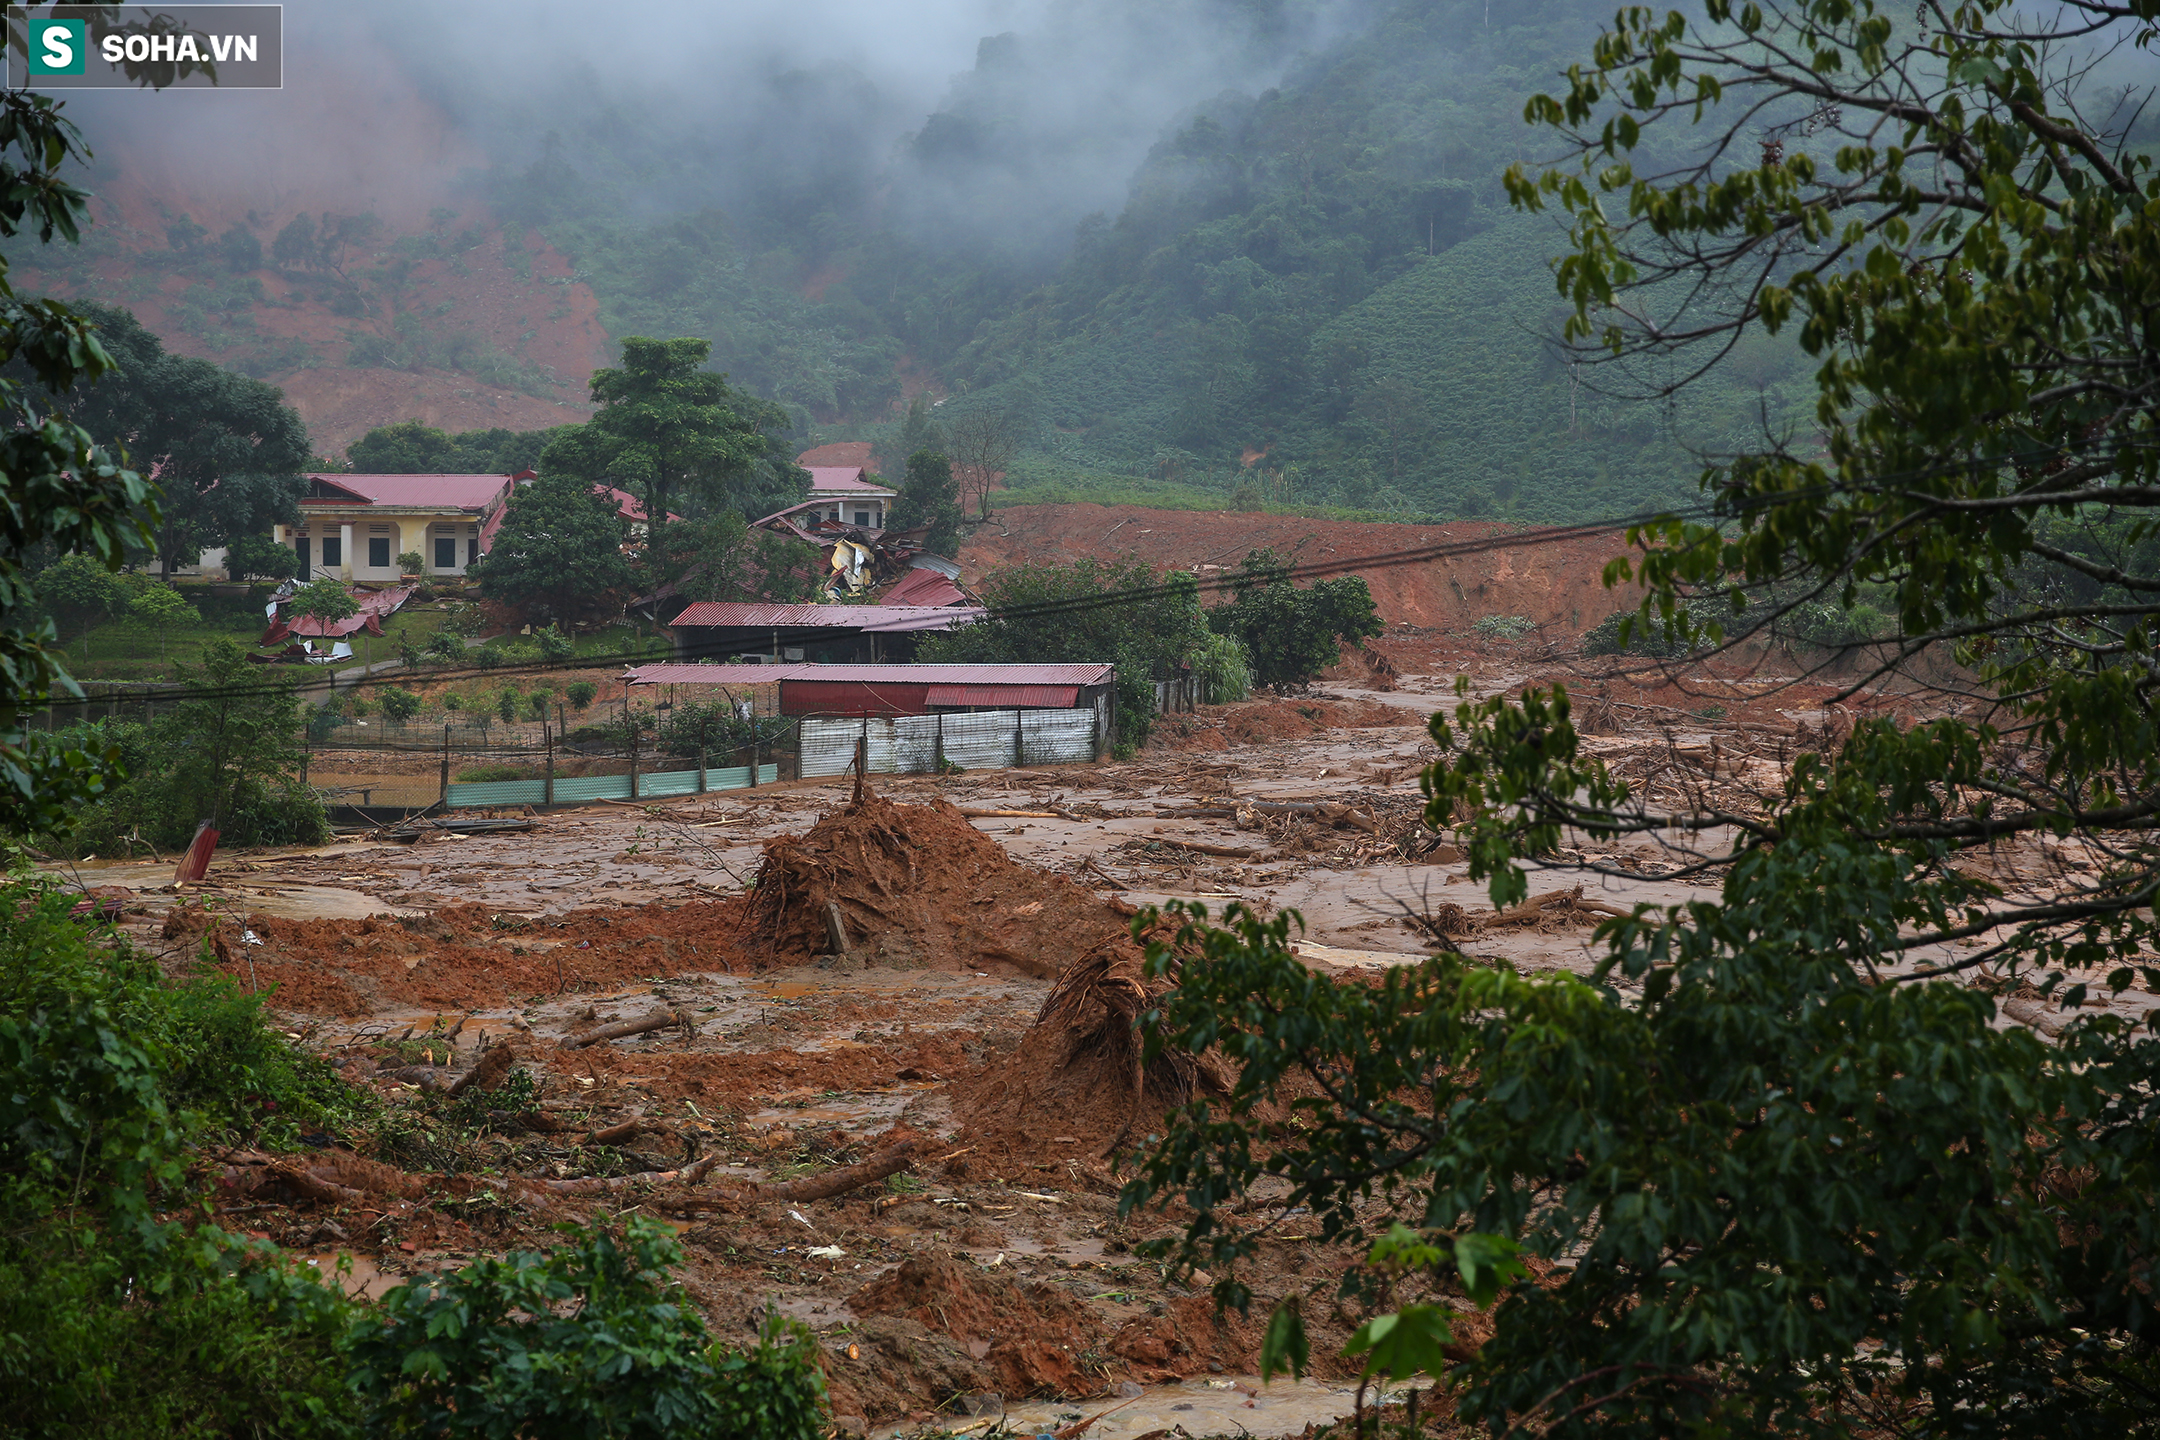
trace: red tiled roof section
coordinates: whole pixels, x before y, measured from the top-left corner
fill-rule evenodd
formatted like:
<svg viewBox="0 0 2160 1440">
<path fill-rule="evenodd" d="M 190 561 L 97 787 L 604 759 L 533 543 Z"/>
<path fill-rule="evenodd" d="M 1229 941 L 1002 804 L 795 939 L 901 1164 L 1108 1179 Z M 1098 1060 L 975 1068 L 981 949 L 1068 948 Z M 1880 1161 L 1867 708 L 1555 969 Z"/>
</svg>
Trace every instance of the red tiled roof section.
<svg viewBox="0 0 2160 1440">
<path fill-rule="evenodd" d="M 415 508 L 432 507 L 478 512 L 505 493 L 513 480 L 506 474 L 376 474 L 308 473 L 313 493 L 300 503 L 324 505 L 362 503 Z"/>
</svg>

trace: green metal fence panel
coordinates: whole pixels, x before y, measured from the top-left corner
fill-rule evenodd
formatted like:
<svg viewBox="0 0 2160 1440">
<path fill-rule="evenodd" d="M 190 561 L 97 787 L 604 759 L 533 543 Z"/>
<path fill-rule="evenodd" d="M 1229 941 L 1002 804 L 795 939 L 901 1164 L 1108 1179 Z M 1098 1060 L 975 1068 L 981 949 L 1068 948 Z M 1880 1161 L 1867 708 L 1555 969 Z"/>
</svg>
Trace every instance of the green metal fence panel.
<svg viewBox="0 0 2160 1440">
<path fill-rule="evenodd" d="M 559 804 L 602 799 L 630 799 L 630 778 L 627 774 L 568 778 L 558 777 L 555 783 L 555 801 Z"/>
<path fill-rule="evenodd" d="M 546 804 L 545 780 L 454 783 L 449 787 L 449 808 Z M 559 805 L 606 799 L 632 799 L 629 775 L 558 777 L 554 783 L 554 802 Z M 672 798 L 697 793 L 698 770 L 649 773 L 639 776 L 638 798 Z M 707 769 L 706 788 L 710 791 L 740 789 L 750 786 L 750 772 L 747 766 Z M 778 764 L 760 765 L 758 782 L 761 786 L 778 782 Z"/>
<path fill-rule="evenodd" d="M 545 780 L 520 780 L 515 781 L 454 783 L 449 786 L 448 804 L 451 808 L 529 804 L 534 806 L 545 801 Z"/>
</svg>

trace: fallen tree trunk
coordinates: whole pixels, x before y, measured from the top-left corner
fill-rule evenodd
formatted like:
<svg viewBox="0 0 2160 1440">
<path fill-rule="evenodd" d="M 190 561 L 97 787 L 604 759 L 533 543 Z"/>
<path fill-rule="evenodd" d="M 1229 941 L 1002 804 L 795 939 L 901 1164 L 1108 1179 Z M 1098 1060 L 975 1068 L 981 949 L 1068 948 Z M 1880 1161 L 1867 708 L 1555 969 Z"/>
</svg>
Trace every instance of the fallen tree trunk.
<svg viewBox="0 0 2160 1440">
<path fill-rule="evenodd" d="M 1242 811 L 1265 815 L 1297 815 L 1317 817 L 1338 825 L 1348 825 L 1377 834 L 1380 825 L 1374 817 L 1345 804 L 1330 802 L 1286 802 L 1240 801 L 1236 807 L 1208 806 L 1161 810 L 1157 812 L 1158 818 L 1235 818 Z"/>
<path fill-rule="evenodd" d="M 1557 890 L 1529 898 L 1512 907 L 1488 916 L 1473 917 L 1483 926 L 1506 925 L 1535 922 L 1550 908 L 1574 909 L 1623 918 L 1631 912 L 1605 902 L 1583 899 L 1580 885 L 1566 890 Z"/>
<path fill-rule="evenodd" d="M 649 1130 L 665 1128 L 653 1124 L 641 1118 L 634 1118 L 588 1134 L 584 1143 L 591 1145 L 611 1145 L 628 1141 Z"/>
<path fill-rule="evenodd" d="M 830 1198 L 885 1179 L 909 1167 L 915 1146 L 914 1141 L 904 1141 L 868 1160 L 802 1179 L 775 1184 L 758 1184 L 725 1193 L 717 1198 L 800 1202 Z"/>
<path fill-rule="evenodd" d="M 588 1177 L 560 1180 L 536 1180 L 521 1177 L 509 1183 L 516 1187 L 539 1189 L 551 1195 L 590 1195 L 605 1194 L 633 1186 L 678 1183 L 694 1185 L 703 1181 L 720 1160 L 716 1153 L 679 1170 L 648 1172 L 616 1177 Z"/>
<path fill-rule="evenodd" d="M 1058 818 L 1076 821 L 1081 818 L 1068 810 L 971 809 L 963 807 L 957 812 L 965 818 Z"/>
<path fill-rule="evenodd" d="M 493 1090 L 502 1082 L 516 1058 L 515 1047 L 509 1043 L 490 1047 L 481 1057 L 476 1065 L 451 1083 L 447 1092 L 450 1097 L 455 1098 L 470 1089 Z"/>
<path fill-rule="evenodd" d="M 635 1036 L 677 1026 L 688 1028 L 689 1022 L 686 1015 L 679 1011 L 657 1011 L 637 1020 L 624 1021 L 604 1026 L 566 1039 L 562 1042 L 563 1048 L 576 1049 L 605 1041 Z"/>
<path fill-rule="evenodd" d="M 1155 836 L 1150 838 L 1162 844 L 1212 856 L 1246 859 L 1255 858 L 1266 852 L 1250 848 L 1189 841 L 1169 837 Z"/>
</svg>

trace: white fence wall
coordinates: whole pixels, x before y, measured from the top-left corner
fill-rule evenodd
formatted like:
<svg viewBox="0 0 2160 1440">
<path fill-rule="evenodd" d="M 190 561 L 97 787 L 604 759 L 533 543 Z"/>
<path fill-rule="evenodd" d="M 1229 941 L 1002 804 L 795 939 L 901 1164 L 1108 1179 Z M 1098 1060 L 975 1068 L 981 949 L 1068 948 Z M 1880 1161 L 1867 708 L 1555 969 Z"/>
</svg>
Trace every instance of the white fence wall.
<svg viewBox="0 0 2160 1440">
<path fill-rule="evenodd" d="M 852 767 L 858 742 L 867 740 L 867 765 L 871 773 L 927 773 L 935 770 L 940 751 L 947 762 L 966 770 L 1091 761 L 1099 751 L 1103 707 L 1054 710 L 1020 710 L 860 719 L 804 718 L 800 730 L 800 774 L 805 778 L 842 774 Z"/>
</svg>

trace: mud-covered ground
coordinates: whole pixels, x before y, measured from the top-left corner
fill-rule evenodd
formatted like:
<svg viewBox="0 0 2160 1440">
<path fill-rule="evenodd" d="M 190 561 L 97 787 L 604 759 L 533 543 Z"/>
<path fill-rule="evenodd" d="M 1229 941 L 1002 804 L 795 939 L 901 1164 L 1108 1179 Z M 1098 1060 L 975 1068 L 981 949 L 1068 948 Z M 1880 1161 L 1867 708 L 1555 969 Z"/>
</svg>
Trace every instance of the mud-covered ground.
<svg viewBox="0 0 2160 1440">
<path fill-rule="evenodd" d="M 1437 941 L 1531 970 L 1588 968 L 1592 927 L 1636 902 L 1672 903 L 1700 893 L 1684 837 L 1562 849 L 1532 880 L 1532 907 L 1497 914 L 1444 837 L 1424 828 L 1417 774 L 1434 753 L 1422 723 L 1464 672 L 1486 693 L 1544 679 L 1535 649 L 1464 654 L 1444 635 L 1384 641 L 1396 673 L 1362 676 L 1355 661 L 1314 694 L 1172 716 L 1133 763 L 950 776 L 819 783 L 540 815 L 524 834 L 356 839 L 321 849 L 223 856 L 204 885 L 173 888 L 170 865 L 80 865 L 75 880 L 121 908 L 123 925 L 176 966 L 204 949 L 386 1108 L 366 1137 L 315 1136 L 299 1156 L 229 1156 L 221 1179 L 232 1220 L 331 1267 L 351 1256 L 348 1284 L 378 1292 L 401 1276 L 545 1238 L 548 1223 L 603 1207 L 673 1220 L 691 1257 L 684 1278 L 720 1336 L 746 1336 L 771 1304 L 817 1329 L 842 1429 L 967 1427 L 1000 1413 L 1051 1429 L 1120 1405 L 1086 1433 L 1112 1440 L 1155 1432 L 1289 1434 L 1349 1410 L 1346 1373 L 1262 1389 L 1251 1379 L 1266 1306 L 1293 1289 L 1309 1294 L 1315 1357 L 1331 1357 L 1357 1318 L 1329 1306 L 1350 1255 L 1285 1222 L 1254 1270 L 1255 1318 L 1216 1317 L 1204 1276 L 1170 1277 L 1132 1248 L 1179 1223 L 1173 1212 L 1117 1218 L 1118 1158 L 1166 1102 L 1147 1077 L 1135 1094 L 1119 987 L 1138 979 L 1135 909 L 1172 898 L 1300 911 L 1306 963 L 1340 974 L 1419 959 Z M 1636 677 L 1567 675 L 1589 742 L 1656 795 L 1705 790 L 1737 814 L 1778 783 L 1785 754 L 1833 733 L 1863 706 L 1823 704 L 1834 693 L 1705 674 L 1683 692 Z M 2087 862 L 2037 848 L 1991 861 L 2011 887 Z M 904 1167 L 829 1196 L 823 1179 L 883 1158 Z M 592 1031 L 644 1018 L 656 1028 L 582 1044 Z"/>
</svg>

